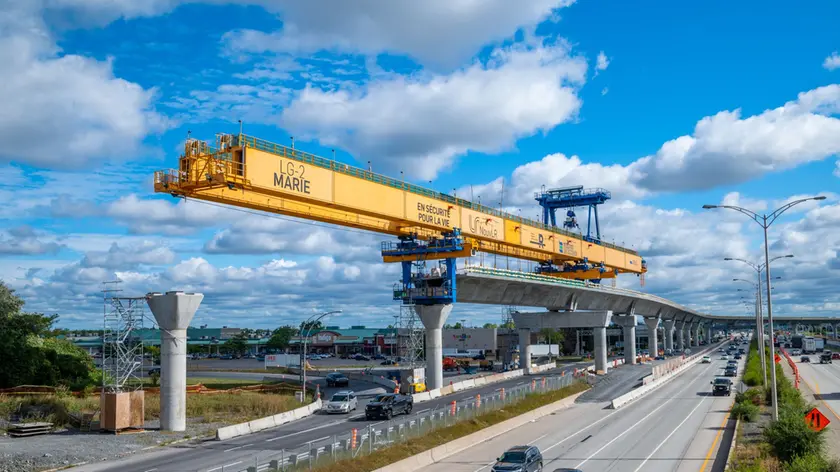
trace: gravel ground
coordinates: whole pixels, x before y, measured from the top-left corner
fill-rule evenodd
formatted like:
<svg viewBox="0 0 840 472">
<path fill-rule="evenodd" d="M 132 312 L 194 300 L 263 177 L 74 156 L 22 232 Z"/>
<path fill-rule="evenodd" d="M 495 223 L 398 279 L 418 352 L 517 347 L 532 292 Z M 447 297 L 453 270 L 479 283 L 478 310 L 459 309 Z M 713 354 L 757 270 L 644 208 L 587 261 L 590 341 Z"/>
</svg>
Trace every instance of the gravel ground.
<svg viewBox="0 0 840 472">
<path fill-rule="evenodd" d="M 143 449 L 190 438 L 199 438 L 211 435 L 224 423 L 200 423 L 196 421 L 188 421 L 186 433 L 165 433 L 158 431 L 159 425 L 158 420 L 146 423 L 147 432 L 118 435 L 102 433 L 80 433 L 75 430 L 60 430 L 51 434 L 24 438 L 13 438 L 3 434 L 0 438 L 0 472 L 32 472 L 64 467 L 83 462 L 95 462 L 113 459 L 137 452 Z M 3 421 L 0 427 L 7 427 Z"/>
<path fill-rule="evenodd" d="M 615 369 L 610 369 L 606 375 L 597 377 L 596 382 L 593 387 L 578 398 L 575 402 L 584 403 L 590 403 L 607 402 L 630 391 L 637 386 L 641 384 L 642 378 L 652 373 L 652 364 L 637 364 L 635 365 L 624 365 Z"/>
</svg>

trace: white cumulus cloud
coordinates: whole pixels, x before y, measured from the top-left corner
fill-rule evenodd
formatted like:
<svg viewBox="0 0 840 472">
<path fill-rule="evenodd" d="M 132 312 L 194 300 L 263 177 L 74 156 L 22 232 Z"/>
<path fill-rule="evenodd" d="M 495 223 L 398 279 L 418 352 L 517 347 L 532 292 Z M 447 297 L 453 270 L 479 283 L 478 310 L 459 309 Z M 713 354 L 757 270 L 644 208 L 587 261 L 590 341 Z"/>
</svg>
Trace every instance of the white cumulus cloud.
<svg viewBox="0 0 840 472">
<path fill-rule="evenodd" d="M 823 67 L 828 70 L 832 71 L 836 69 L 840 68 L 840 56 L 836 50 L 832 54 L 826 57 L 823 63 Z"/>
<path fill-rule="evenodd" d="M 410 78 L 400 77 L 370 83 L 362 90 L 323 91 L 307 87 L 282 114 L 282 124 L 296 136 L 315 137 L 324 144 L 344 147 L 361 161 L 372 160 L 377 170 L 388 172 L 406 171 L 408 175 L 428 180 L 450 166 L 456 157 L 470 151 L 493 153 L 511 149 L 518 138 L 549 131 L 560 124 L 575 119 L 581 106 L 578 90 L 585 80 L 586 64 L 584 60 L 570 55 L 567 47 L 563 44 L 555 46 L 518 46 L 495 50 L 487 64 L 478 63 L 449 75 L 425 75 Z"/>
</svg>

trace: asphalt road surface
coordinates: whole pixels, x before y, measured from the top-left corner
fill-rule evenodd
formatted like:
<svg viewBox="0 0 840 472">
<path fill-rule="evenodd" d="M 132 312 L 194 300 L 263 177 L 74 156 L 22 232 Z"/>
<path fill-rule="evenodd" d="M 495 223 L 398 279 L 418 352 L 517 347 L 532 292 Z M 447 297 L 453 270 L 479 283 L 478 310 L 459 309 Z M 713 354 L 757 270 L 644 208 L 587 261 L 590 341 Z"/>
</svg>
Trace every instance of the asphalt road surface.
<svg viewBox="0 0 840 472">
<path fill-rule="evenodd" d="M 329 439 L 336 435 L 344 435 L 354 428 L 361 430 L 380 421 L 366 421 L 362 412 L 364 403 L 360 401 L 357 413 L 346 415 L 317 414 L 280 427 L 225 441 L 210 440 L 199 443 L 177 445 L 111 462 L 81 466 L 75 470 L 86 472 L 101 471 L 144 472 L 207 471 L 219 467 L 213 472 L 220 472 L 223 466 L 236 463 L 235 467 L 254 462 L 254 455 L 275 456 L 284 450 L 298 449 L 310 442 L 315 443 Z M 447 408 L 452 401 L 461 402 L 474 399 L 476 394 L 487 394 L 503 387 L 507 388 L 529 382 L 526 378 L 519 377 L 490 385 L 465 391 L 415 405 L 415 414 L 429 410 Z M 545 373 L 546 377 L 592 364 L 588 363 L 569 364 Z M 370 384 L 351 381 L 350 389 L 361 392 L 367 390 Z M 396 416 L 393 421 L 407 421 L 411 416 Z"/>
<path fill-rule="evenodd" d="M 718 375 L 722 375 L 726 361 L 713 360 L 711 364 L 697 364 L 650 394 L 619 410 L 606 409 L 606 403 L 579 403 L 491 440 L 482 442 L 443 461 L 420 470 L 431 472 L 489 472 L 494 460 L 501 452 L 514 445 L 527 444 L 538 446 L 543 453 L 545 470 L 550 471 L 560 467 L 579 468 L 587 472 L 645 472 L 676 471 L 680 472 L 723 471 L 727 449 L 719 455 L 727 413 L 735 397 L 712 397 L 710 382 Z M 739 364 L 739 375 L 743 365 L 743 359 Z"/>
<path fill-rule="evenodd" d="M 818 356 L 811 355 L 812 363 L 797 363 L 803 385 L 799 385 L 801 390 L 808 400 L 812 402 L 830 421 L 826 443 L 831 454 L 836 458 L 840 458 L 840 361 L 835 360 L 830 364 L 818 364 Z M 793 358 L 798 362 L 798 358 Z"/>
</svg>

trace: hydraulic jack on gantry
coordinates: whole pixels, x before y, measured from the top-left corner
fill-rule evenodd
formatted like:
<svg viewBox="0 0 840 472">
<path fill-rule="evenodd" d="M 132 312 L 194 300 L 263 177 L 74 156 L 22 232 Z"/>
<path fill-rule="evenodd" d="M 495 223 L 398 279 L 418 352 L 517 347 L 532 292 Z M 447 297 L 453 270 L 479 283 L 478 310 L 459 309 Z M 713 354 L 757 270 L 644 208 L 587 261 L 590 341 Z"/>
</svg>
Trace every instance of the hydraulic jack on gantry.
<svg viewBox="0 0 840 472">
<path fill-rule="evenodd" d="M 456 278 L 456 261 L 458 257 L 468 257 L 472 255 L 471 246 L 463 240 L 460 229 L 456 228 L 452 231 L 443 233 L 441 238 L 433 237 L 427 240 L 422 240 L 414 233 L 400 237 L 398 242 L 383 242 L 381 253 L 385 262 L 400 262 L 402 269 L 402 281 L 394 286 L 394 300 L 400 300 L 403 304 L 424 305 L 444 305 L 454 303 L 457 295 Z M 426 261 L 439 260 L 437 265 L 428 270 Z"/>
</svg>

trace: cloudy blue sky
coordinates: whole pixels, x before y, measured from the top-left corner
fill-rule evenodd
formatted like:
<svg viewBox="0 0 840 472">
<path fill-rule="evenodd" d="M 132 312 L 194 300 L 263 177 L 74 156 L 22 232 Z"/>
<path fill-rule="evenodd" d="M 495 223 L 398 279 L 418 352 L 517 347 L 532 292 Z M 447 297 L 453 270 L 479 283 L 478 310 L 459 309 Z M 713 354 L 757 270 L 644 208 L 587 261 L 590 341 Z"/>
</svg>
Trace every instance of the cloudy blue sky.
<svg viewBox="0 0 840 472">
<path fill-rule="evenodd" d="M 378 246 L 385 237 L 251 214 L 152 194 L 151 176 L 155 169 L 174 167 L 186 134 L 212 140 L 215 133 L 235 131 L 242 119 L 247 133 L 285 144 L 294 136 L 298 148 L 328 156 L 334 147 L 341 161 L 408 178 L 441 191 L 470 189 L 486 203 L 500 201 L 508 210 L 537 215 L 533 193 L 542 186 L 580 185 L 606 187 L 614 196 L 601 212 L 604 238 L 639 249 L 649 262 L 645 290 L 704 311 L 725 314 L 745 313 L 732 277 L 752 277 L 745 267 L 721 260 L 726 256 L 755 260 L 762 254 L 759 226 L 734 212 L 703 212 L 701 204 L 727 202 L 766 212 L 796 197 L 822 193 L 828 200 L 799 206 L 785 214 L 771 229 L 771 253 L 796 255 L 776 265 L 776 313 L 802 315 L 840 313 L 840 189 L 840 39 L 838 2 L 728 1 L 682 2 L 655 0 L 643 3 L 590 0 L 498 0 L 358 1 L 317 0 L 0 0 L 0 201 L 0 278 L 25 297 L 28 309 L 59 314 L 64 327 L 87 327 L 101 324 L 101 282 L 120 278 L 126 295 L 183 288 L 207 294 L 195 323 L 264 327 L 295 322 L 317 310 L 342 308 L 346 314 L 336 324 L 388 324 L 399 308 L 389 299 L 397 268 L 379 263 Z M 499 320 L 501 308 L 460 305 L 452 315 L 479 323 Z M 639 289 L 638 278 L 626 277 L 618 285 Z"/>
</svg>

